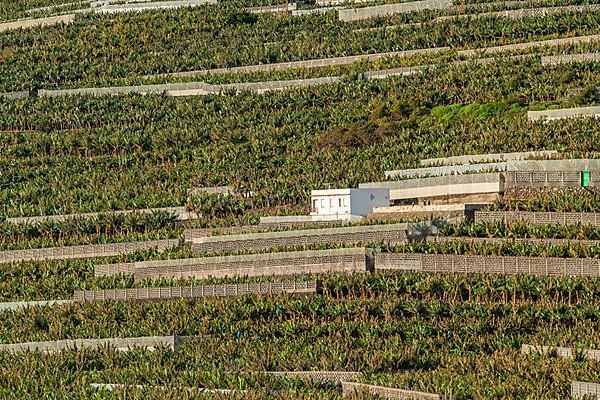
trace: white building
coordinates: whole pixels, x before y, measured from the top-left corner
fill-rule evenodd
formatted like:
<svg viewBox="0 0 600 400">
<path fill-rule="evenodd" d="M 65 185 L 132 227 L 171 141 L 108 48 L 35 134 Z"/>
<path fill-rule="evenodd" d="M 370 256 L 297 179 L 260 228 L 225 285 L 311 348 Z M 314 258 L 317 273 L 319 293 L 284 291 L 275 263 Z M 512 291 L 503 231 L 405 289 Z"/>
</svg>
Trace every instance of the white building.
<svg viewBox="0 0 600 400">
<path fill-rule="evenodd" d="M 311 193 L 311 216 L 335 217 L 338 219 L 351 219 L 354 217 L 364 217 L 371 213 L 375 207 L 389 206 L 390 202 L 389 188 L 367 188 L 361 189 L 348 188 L 342 189 L 313 190 Z"/>
</svg>

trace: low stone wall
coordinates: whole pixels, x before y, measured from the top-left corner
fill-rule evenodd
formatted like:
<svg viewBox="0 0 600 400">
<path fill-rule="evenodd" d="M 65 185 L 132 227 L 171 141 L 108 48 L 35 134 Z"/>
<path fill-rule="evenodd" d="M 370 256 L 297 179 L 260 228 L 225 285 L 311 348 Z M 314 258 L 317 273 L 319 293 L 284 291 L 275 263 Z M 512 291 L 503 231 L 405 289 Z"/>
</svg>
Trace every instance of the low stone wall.
<svg viewBox="0 0 600 400">
<path fill-rule="evenodd" d="M 333 382 L 338 384 L 343 381 L 350 382 L 362 380 L 363 375 L 359 372 L 333 371 L 285 371 L 281 372 L 277 371 L 278 372 L 264 372 L 264 374 L 280 378 L 295 379 L 299 379 L 306 382 L 317 383 L 321 384 Z"/>
<path fill-rule="evenodd" d="M 497 245 L 509 243 L 542 245 L 551 246 L 572 244 L 582 246 L 600 246 L 600 240 L 581 240 L 563 239 L 547 238 L 543 239 L 525 238 L 499 238 L 477 237 L 453 236 L 429 236 L 426 240 L 430 243 L 456 243 L 479 244 L 490 244 Z"/>
<path fill-rule="evenodd" d="M 528 111 L 527 116 L 529 121 L 547 121 L 570 118 L 593 117 L 600 117 L 600 106 L 593 106 L 591 107 L 565 108 L 561 109 L 555 109 L 539 111 Z"/>
<path fill-rule="evenodd" d="M 75 14 L 67 14 L 65 15 L 53 16 L 49 17 L 32 19 L 26 19 L 9 22 L 0 24 L 0 32 L 9 31 L 7 30 L 25 29 L 33 27 L 47 26 L 62 23 L 69 23 L 74 22 Z"/>
<path fill-rule="evenodd" d="M 438 394 L 407 390 L 400 389 L 352 382 L 346 382 L 341 382 L 342 388 L 342 396 L 348 396 L 353 395 L 368 394 L 372 396 L 377 396 L 382 399 L 421 400 L 440 400 L 443 398 Z"/>
<path fill-rule="evenodd" d="M 6 263 L 30 261 L 59 260 L 106 257 L 117 256 L 131 252 L 156 248 L 161 251 L 178 246 L 180 243 L 179 239 L 169 239 L 165 240 L 159 240 L 136 242 L 100 244 L 71 246 L 20 250 L 9 250 L 0 252 L 0 263 Z"/>
<path fill-rule="evenodd" d="M 171 1 L 167 1 L 147 2 L 137 3 L 119 4 L 105 5 L 99 8 L 91 9 L 89 10 L 98 13 L 105 13 L 109 14 L 116 13 L 134 12 L 154 10 L 174 9 L 188 7 L 196 7 L 208 4 L 216 4 L 218 0 L 173 0 Z"/>
<path fill-rule="evenodd" d="M 564 347 L 546 346 L 538 346 L 526 344 L 523 344 L 521 348 L 521 353 L 526 354 L 555 354 L 560 357 L 570 359 L 574 358 L 579 354 L 583 356 L 587 359 L 600 361 L 600 350 L 586 349 L 580 349 Z"/>
<path fill-rule="evenodd" d="M 565 212 L 538 212 L 516 211 L 475 211 L 475 223 L 503 222 L 505 223 L 524 222 L 535 225 L 546 225 L 550 224 L 565 225 L 572 225 L 579 224 L 583 225 L 600 226 L 600 213 L 587 213 Z"/>
<path fill-rule="evenodd" d="M 503 173 L 505 180 L 505 187 L 514 187 L 518 188 L 527 187 L 581 187 L 581 171 L 508 171 Z M 600 171 L 590 171 L 590 187 L 600 187 Z"/>
<path fill-rule="evenodd" d="M 30 342 L 10 344 L 0 344 L 0 351 L 4 351 L 13 353 L 30 351 L 31 352 L 37 351 L 45 353 L 76 349 L 97 349 L 105 347 L 109 347 L 114 348 L 118 351 L 127 351 L 132 348 L 144 348 L 151 351 L 159 347 L 167 347 L 173 350 L 188 337 L 168 336 L 155 336 L 151 337 L 114 338 L 98 339 L 70 339 L 54 341 Z"/>
<path fill-rule="evenodd" d="M 542 65 L 554 65 L 574 63 L 581 62 L 596 62 L 600 61 L 600 53 L 585 53 L 581 54 L 569 54 L 550 56 L 542 56 L 541 61 Z"/>
<path fill-rule="evenodd" d="M 516 275 L 555 276 L 571 276 L 594 277 L 600 276 L 600 259 L 584 258 L 521 257 L 505 256 L 476 256 L 435 254 L 395 253 L 380 253 L 375 255 L 375 270 L 393 270 L 411 272 L 411 271 L 437 273 L 484 274 Z"/>
<path fill-rule="evenodd" d="M 503 171 L 507 170 L 508 166 L 506 162 L 497 162 L 495 163 L 465 164 L 438 166 L 440 167 L 431 167 L 397 170 L 385 171 L 385 176 L 387 179 L 427 178 L 425 177 L 452 175 L 460 175 L 468 173 L 478 173 Z"/>
<path fill-rule="evenodd" d="M 187 210 L 185 206 L 173 207 L 149 208 L 143 209 L 121 210 L 103 212 L 85 213 L 71 214 L 51 215 L 24 217 L 19 217 L 7 218 L 6 221 L 13 224 L 35 224 L 49 221 L 56 222 L 61 222 L 74 219 L 86 219 L 97 218 L 103 216 L 117 215 L 138 214 L 167 213 L 175 215 L 179 221 L 185 221 L 199 218 L 196 214 Z"/>
<path fill-rule="evenodd" d="M 231 284 L 172 287 L 154 287 L 123 289 L 115 289 L 74 291 L 73 299 L 77 302 L 90 302 L 111 300 L 115 301 L 142 300 L 151 300 L 155 301 L 162 300 L 237 296 L 249 294 L 275 295 L 282 294 L 317 294 L 321 289 L 321 282 L 313 280 L 300 282 L 296 281 Z"/>
<path fill-rule="evenodd" d="M 338 14 L 339 20 L 345 22 L 362 20 L 376 17 L 416 11 L 451 8 L 453 4 L 452 0 L 423 0 L 419 1 L 412 1 L 408 2 L 367 7 L 362 8 L 346 9 L 340 10 Z"/>
<path fill-rule="evenodd" d="M 487 163 L 499 161 L 526 160 L 526 159 L 535 158 L 556 157 L 559 152 L 552 150 L 548 151 L 534 151 L 524 152 L 502 153 L 479 154 L 455 156 L 440 158 L 420 159 L 420 164 L 425 167 L 444 166 L 458 165 L 467 164 L 487 162 Z"/>
<path fill-rule="evenodd" d="M 101 265 L 95 267 L 95 277 L 119 274 L 133 274 L 136 281 L 149 278 L 199 279 L 218 278 L 237 276 L 291 275 L 302 274 L 337 272 L 367 272 L 369 259 L 372 254 L 372 250 L 363 248 L 344 248 L 340 249 L 274 253 L 233 256 L 177 259 Z"/>
<path fill-rule="evenodd" d="M 575 399 L 600 399 L 600 384 L 596 383 L 592 383 L 576 381 L 572 381 L 571 384 L 571 397 Z"/>
<path fill-rule="evenodd" d="M 8 310 L 13 311 L 23 308 L 36 307 L 50 307 L 55 306 L 72 303 L 72 300 L 44 300 L 40 301 L 26 301 L 4 302 L 0 303 L 0 311 L 4 311 Z"/>
<path fill-rule="evenodd" d="M 382 242 L 392 244 L 404 243 L 407 239 L 408 224 L 389 224 L 387 225 L 377 225 L 314 229 L 256 233 L 239 235 L 210 236 L 193 239 L 191 243 L 194 251 L 210 253 L 228 251 L 251 250 L 268 250 L 278 248 L 286 248 L 310 245 L 333 244 L 362 244 Z"/>
</svg>

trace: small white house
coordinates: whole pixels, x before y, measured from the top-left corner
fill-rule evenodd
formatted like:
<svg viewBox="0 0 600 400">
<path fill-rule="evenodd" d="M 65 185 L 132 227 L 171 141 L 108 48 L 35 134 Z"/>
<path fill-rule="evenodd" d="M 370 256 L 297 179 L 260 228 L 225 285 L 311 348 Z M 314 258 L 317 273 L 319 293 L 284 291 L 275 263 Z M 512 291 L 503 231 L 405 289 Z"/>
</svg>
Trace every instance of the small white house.
<svg viewBox="0 0 600 400">
<path fill-rule="evenodd" d="M 349 219 L 352 217 L 364 217 L 371 213 L 375 207 L 380 207 L 389 206 L 390 202 L 389 189 L 385 188 L 347 188 L 342 189 L 313 190 L 311 193 L 311 215 L 318 216 L 337 216 L 338 219 Z"/>
</svg>

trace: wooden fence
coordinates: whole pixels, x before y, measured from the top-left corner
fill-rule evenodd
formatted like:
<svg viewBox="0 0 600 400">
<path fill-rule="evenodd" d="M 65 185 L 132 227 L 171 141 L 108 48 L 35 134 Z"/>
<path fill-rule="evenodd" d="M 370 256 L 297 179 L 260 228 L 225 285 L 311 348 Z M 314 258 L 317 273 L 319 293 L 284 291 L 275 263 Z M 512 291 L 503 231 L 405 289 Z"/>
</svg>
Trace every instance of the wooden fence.
<svg viewBox="0 0 600 400">
<path fill-rule="evenodd" d="M 133 348 L 144 348 L 151 351 L 159 347 L 167 347 L 174 350 L 184 341 L 190 337 L 184 336 L 172 336 L 162 336 L 142 337 L 120 338 L 90 339 L 70 339 L 54 341 L 31 342 L 8 344 L 0 344 L 0 351 L 10 352 L 13 353 L 31 351 L 29 352 L 37 351 L 47 353 L 75 349 L 97 349 L 105 347 L 110 347 L 120 351 L 127 351 Z"/>
<path fill-rule="evenodd" d="M 439 394 L 400 389 L 380 386 L 376 386 L 367 384 L 343 381 L 341 382 L 342 388 L 342 396 L 345 396 L 357 394 L 367 394 L 377 396 L 383 399 L 418 400 L 440 400 L 443 398 Z"/>
<path fill-rule="evenodd" d="M 574 225 L 579 224 L 583 225 L 600 226 L 600 213 L 587 213 L 565 212 L 539 212 L 517 211 L 475 211 L 475 223 L 503 222 L 506 223 L 523 222 L 534 225 L 546 225 L 550 224 L 563 225 Z"/>
<path fill-rule="evenodd" d="M 408 272 L 447 273 L 474 274 L 523 275 L 548 276 L 567 276 L 596 277 L 600 276 L 600 259 L 584 258 L 523 257 L 519 256 L 483 256 L 409 253 L 380 253 L 375 255 L 375 270 L 391 270 Z"/>
<path fill-rule="evenodd" d="M 313 281 L 296 281 L 252 283 L 172 287 L 153 287 L 122 289 L 88 290 L 78 290 L 74 292 L 73 300 L 77 302 L 89 302 L 111 300 L 160 300 L 239 296 L 249 294 L 277 295 L 282 294 L 315 294 L 321 291 L 321 281 L 311 280 Z"/>
<path fill-rule="evenodd" d="M 167 239 L 165 240 L 157 240 L 136 242 L 101 244 L 84 245 L 18 250 L 9 250 L 0 252 L 0 263 L 6 263 L 30 261 L 59 260 L 107 257 L 116 256 L 142 250 L 147 250 L 155 248 L 161 251 L 178 246 L 180 243 L 180 239 Z"/>
</svg>

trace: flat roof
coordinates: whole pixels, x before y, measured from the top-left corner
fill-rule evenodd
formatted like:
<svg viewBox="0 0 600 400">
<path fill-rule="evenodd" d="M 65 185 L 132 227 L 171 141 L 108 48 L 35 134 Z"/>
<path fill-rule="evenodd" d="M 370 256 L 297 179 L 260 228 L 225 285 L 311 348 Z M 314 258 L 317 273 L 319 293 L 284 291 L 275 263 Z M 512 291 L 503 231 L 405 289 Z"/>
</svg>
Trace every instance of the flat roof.
<svg viewBox="0 0 600 400">
<path fill-rule="evenodd" d="M 323 196 L 342 195 L 348 195 L 350 194 L 352 189 L 350 188 L 345 188 L 343 189 L 332 189 L 312 190 L 311 192 L 311 196 Z"/>
</svg>

